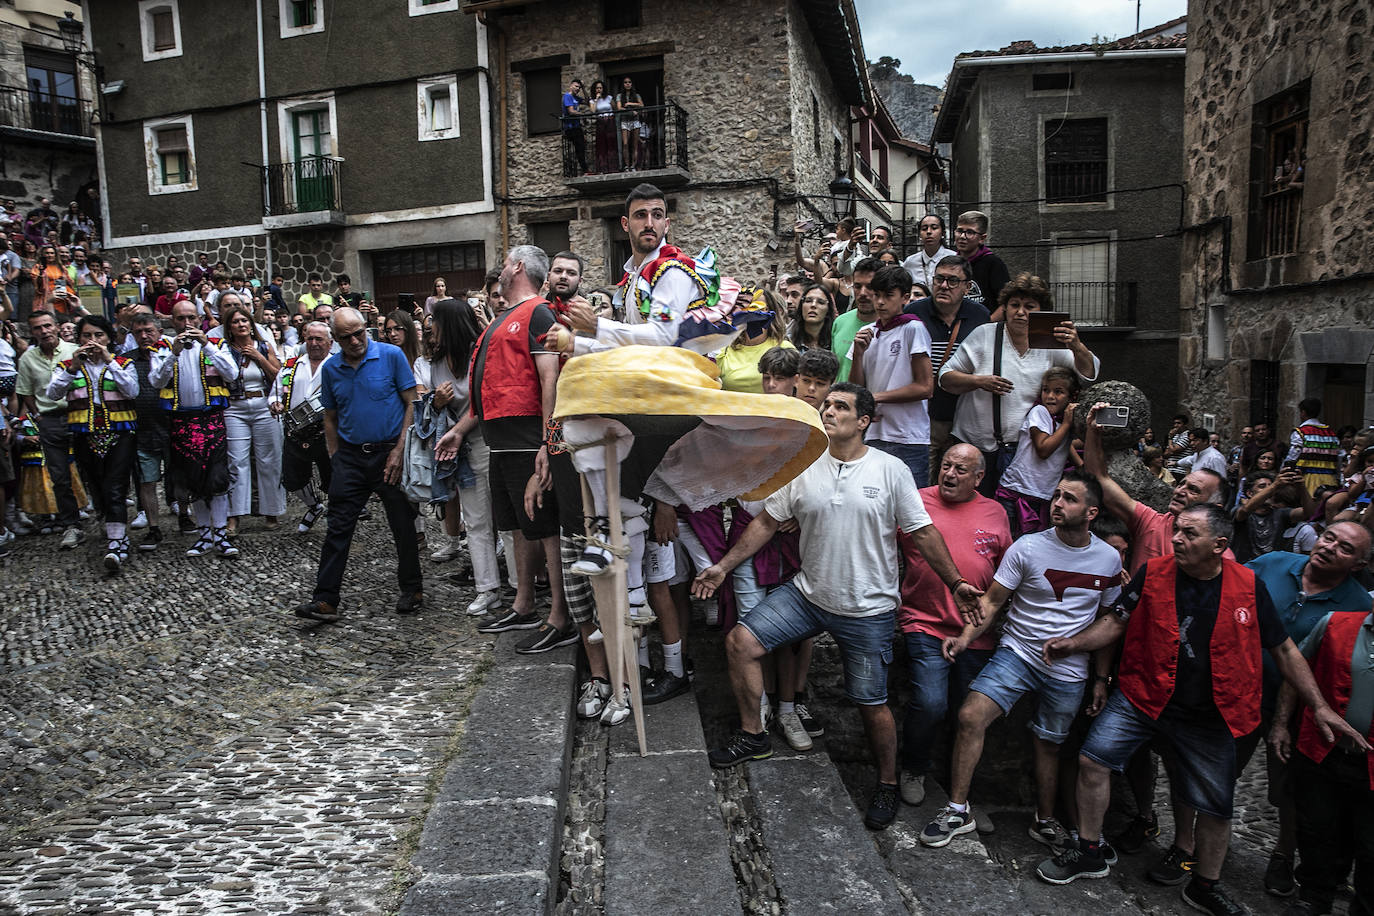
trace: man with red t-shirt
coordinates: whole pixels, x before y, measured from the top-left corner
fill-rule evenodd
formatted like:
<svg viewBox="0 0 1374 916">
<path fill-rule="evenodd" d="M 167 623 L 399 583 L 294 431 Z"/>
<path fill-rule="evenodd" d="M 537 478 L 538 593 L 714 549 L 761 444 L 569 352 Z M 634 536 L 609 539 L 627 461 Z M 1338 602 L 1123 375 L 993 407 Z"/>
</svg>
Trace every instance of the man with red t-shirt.
<svg viewBox="0 0 1374 916">
<path fill-rule="evenodd" d="M 960 635 L 965 625 L 952 595 L 921 555 L 911 537 L 899 531 L 898 538 L 905 566 L 898 623 L 906 639 L 913 692 L 903 721 L 903 757 L 899 788 L 904 802 L 919 806 L 925 797 L 924 780 L 931 763 L 929 750 L 950 706 L 960 707 L 971 683 L 997 648 L 996 633 L 981 634 L 951 665 L 942 654 L 943 640 Z M 1007 517 L 999 503 L 976 492 L 986 470 L 982 453 L 969 444 L 957 444 L 945 451 L 937 474 L 938 484 L 919 491 L 933 524 L 942 533 L 955 564 L 975 589 L 988 590 L 1003 555 L 1012 542 Z M 951 667 L 956 677 L 956 689 L 952 697 L 949 686 Z"/>
</svg>

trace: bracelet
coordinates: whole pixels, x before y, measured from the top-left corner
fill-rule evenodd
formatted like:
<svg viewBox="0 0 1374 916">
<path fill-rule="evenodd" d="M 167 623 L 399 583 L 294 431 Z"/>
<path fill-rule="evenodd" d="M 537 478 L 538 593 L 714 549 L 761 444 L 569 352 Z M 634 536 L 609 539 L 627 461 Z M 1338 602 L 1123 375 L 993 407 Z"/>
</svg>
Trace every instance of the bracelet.
<svg viewBox="0 0 1374 916">
<path fill-rule="evenodd" d="M 967 580 L 961 577 L 952 584 L 948 586 L 951 593 L 956 592 L 960 584 L 968 584 Z"/>
</svg>

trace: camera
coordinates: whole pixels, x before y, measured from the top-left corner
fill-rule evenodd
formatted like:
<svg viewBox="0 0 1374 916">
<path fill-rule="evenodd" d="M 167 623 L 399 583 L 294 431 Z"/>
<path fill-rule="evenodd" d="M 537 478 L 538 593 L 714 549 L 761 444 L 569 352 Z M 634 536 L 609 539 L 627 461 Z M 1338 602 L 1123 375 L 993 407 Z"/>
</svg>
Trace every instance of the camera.
<svg viewBox="0 0 1374 916">
<path fill-rule="evenodd" d="M 1096 423 L 1102 427 L 1125 428 L 1129 420 L 1129 408 L 1120 406 L 1106 406 L 1096 411 Z"/>
</svg>

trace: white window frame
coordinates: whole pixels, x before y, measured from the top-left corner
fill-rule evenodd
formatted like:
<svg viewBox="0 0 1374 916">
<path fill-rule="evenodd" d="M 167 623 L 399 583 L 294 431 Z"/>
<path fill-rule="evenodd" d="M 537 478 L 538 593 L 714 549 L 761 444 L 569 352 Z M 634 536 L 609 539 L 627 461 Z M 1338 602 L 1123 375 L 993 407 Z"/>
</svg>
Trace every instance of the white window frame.
<svg viewBox="0 0 1374 916">
<path fill-rule="evenodd" d="M 322 93 L 308 96 L 302 96 L 278 102 L 279 137 L 281 158 L 282 162 L 296 162 L 293 123 L 293 117 L 296 112 L 309 109 L 327 109 L 330 134 L 330 145 L 329 158 L 342 159 L 339 155 L 339 141 L 334 93 Z"/>
<path fill-rule="evenodd" d="M 429 5 L 422 5 L 420 0 L 408 0 L 409 15 L 413 17 L 443 12 L 455 12 L 459 10 L 459 0 L 446 0 L 442 2 Z"/>
<path fill-rule="evenodd" d="M 143 131 L 149 195 L 159 195 L 188 192 L 198 190 L 198 172 L 195 157 L 195 146 L 192 115 L 157 119 L 143 122 Z M 183 126 L 186 132 L 187 144 L 187 168 L 190 178 L 189 182 L 172 185 L 164 185 L 161 180 L 162 172 L 157 146 L 157 131 L 174 126 Z"/>
<path fill-rule="evenodd" d="M 294 27 L 289 25 L 290 20 L 292 0 L 279 0 L 280 32 L 283 39 L 309 34 L 324 32 L 325 26 L 323 0 L 309 0 L 315 5 L 315 21 L 313 25 Z"/>
<path fill-rule="evenodd" d="M 140 0 L 138 7 L 142 57 L 143 61 L 148 62 L 178 57 L 182 56 L 184 48 L 180 26 L 179 0 Z M 162 50 L 154 50 L 155 35 L 151 19 L 151 13 L 165 8 L 169 9 L 172 15 L 174 42 L 174 47 Z"/>
<path fill-rule="evenodd" d="M 427 141 L 453 139 L 460 137 L 460 127 L 458 103 L 457 78 L 456 74 L 437 78 L 417 81 L 418 140 L 422 142 Z M 435 130 L 431 128 L 431 98 L 439 93 L 435 91 L 447 89 L 450 113 L 450 128 L 443 130 Z"/>
</svg>

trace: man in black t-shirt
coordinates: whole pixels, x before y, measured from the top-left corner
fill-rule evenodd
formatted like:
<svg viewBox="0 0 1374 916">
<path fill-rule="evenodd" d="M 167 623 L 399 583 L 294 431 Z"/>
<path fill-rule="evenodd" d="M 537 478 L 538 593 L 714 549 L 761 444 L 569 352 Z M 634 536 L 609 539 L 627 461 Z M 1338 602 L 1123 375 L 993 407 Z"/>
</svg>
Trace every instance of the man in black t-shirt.
<svg viewBox="0 0 1374 916">
<path fill-rule="evenodd" d="M 1124 636 L 1119 688 L 1113 692 L 1082 747 L 1077 792 L 1081 841 L 1037 866 L 1037 874 L 1048 883 L 1067 884 L 1078 878 L 1102 878 L 1109 873 L 1099 834 L 1110 795 L 1110 770 L 1121 772 L 1138 747 L 1157 737 L 1171 744 L 1175 762 L 1171 774 L 1175 796 L 1197 810 L 1196 850 L 1170 849 L 1170 858 L 1196 860 L 1190 872 L 1182 870 L 1184 902 L 1204 912 L 1242 912 L 1218 882 L 1229 841 L 1236 770 L 1236 738 L 1258 727 L 1262 674 L 1260 648 L 1268 649 L 1286 680 L 1312 709 L 1327 740 L 1336 731 L 1363 745 L 1363 738 L 1325 703 L 1306 663 L 1287 633 L 1261 579 L 1224 557 L 1233 529 L 1226 512 L 1213 504 L 1187 508 L 1174 519 L 1173 556 L 1153 559 L 1138 571 L 1115 609 L 1074 638 L 1047 640 L 1042 651 L 1046 662 L 1109 646 Z"/>
</svg>

